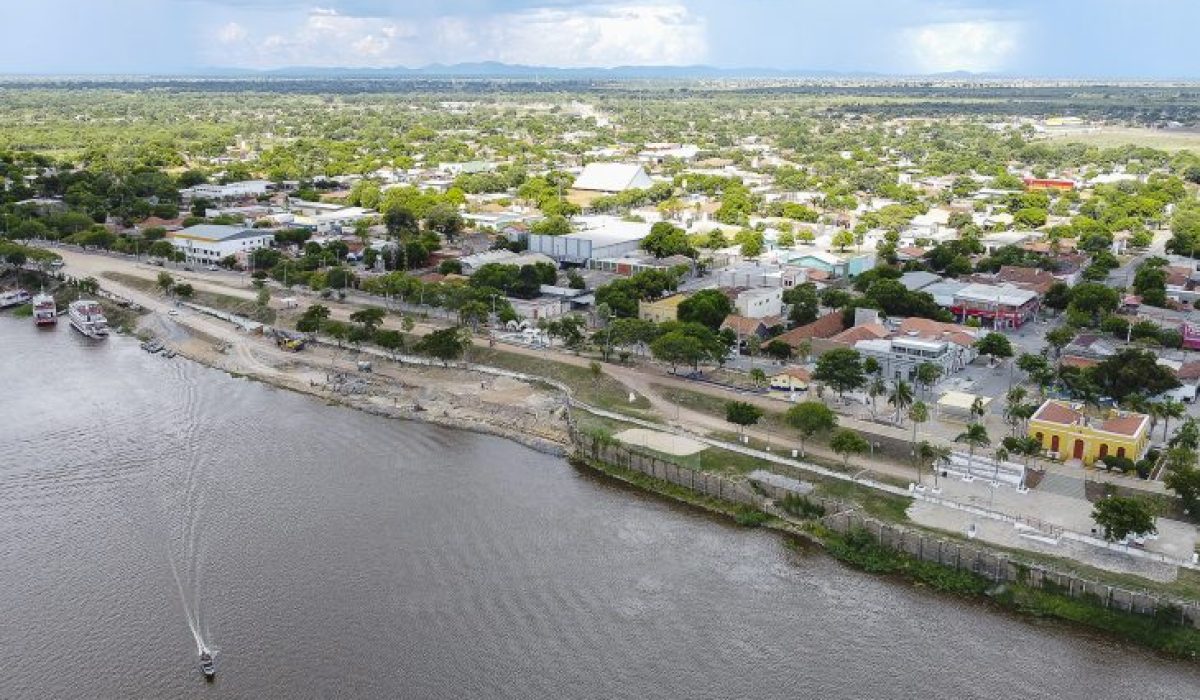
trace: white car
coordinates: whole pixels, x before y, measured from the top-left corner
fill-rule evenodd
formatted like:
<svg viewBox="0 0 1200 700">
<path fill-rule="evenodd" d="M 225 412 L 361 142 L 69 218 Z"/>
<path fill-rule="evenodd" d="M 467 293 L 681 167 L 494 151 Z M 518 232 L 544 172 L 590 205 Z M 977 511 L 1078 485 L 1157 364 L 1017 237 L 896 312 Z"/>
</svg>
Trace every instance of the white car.
<svg viewBox="0 0 1200 700">
<path fill-rule="evenodd" d="M 218 271 L 220 268 L 216 265 L 208 265 L 205 269 L 208 271 Z"/>
<path fill-rule="evenodd" d="M 178 316 L 180 312 L 176 309 L 171 309 L 166 313 L 170 316 Z"/>
</svg>

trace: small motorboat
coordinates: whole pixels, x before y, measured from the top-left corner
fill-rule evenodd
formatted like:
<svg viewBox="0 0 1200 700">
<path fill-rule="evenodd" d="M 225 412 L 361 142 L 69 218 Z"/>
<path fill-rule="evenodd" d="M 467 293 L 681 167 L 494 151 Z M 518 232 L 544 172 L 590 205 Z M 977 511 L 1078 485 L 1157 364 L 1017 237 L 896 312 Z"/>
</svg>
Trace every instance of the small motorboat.
<svg viewBox="0 0 1200 700">
<path fill-rule="evenodd" d="M 211 680 L 215 675 L 215 666 L 213 656 L 207 649 L 200 652 L 200 666 L 203 673 L 206 678 Z"/>
</svg>

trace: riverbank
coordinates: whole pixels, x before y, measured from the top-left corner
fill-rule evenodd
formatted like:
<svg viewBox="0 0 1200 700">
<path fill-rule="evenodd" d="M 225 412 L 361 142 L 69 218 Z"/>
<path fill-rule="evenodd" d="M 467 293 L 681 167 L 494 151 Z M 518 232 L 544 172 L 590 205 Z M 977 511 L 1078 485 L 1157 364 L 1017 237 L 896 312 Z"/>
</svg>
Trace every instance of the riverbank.
<svg viewBox="0 0 1200 700">
<path fill-rule="evenodd" d="M 744 526 L 767 528 L 821 549 L 839 561 L 862 572 L 893 577 L 945 594 L 981 602 L 1001 610 L 1029 617 L 1050 619 L 1122 639 L 1176 658 L 1194 660 L 1200 657 L 1200 629 L 1186 622 L 1186 616 L 1177 606 L 1157 605 L 1151 614 L 1135 613 L 1132 597 L 1129 611 L 1112 608 L 1113 589 L 1109 587 L 1107 605 L 1082 582 L 1068 578 L 1065 586 L 1057 582 L 1063 579 L 1051 572 L 1037 571 L 1035 576 L 1030 568 L 1017 565 L 1014 578 L 997 584 L 995 575 L 1005 561 L 997 553 L 991 576 L 954 566 L 935 561 L 909 554 L 904 547 L 885 546 L 882 531 L 873 536 L 866 528 L 852 526 L 839 532 L 826 526 L 824 518 L 830 509 L 825 499 L 788 496 L 780 502 L 765 501 L 765 508 L 742 502 L 738 493 L 731 499 L 714 497 L 709 482 L 698 488 L 686 487 L 687 478 L 665 471 L 666 480 L 602 459 L 593 449 L 592 453 L 578 452 L 572 457 L 572 464 L 639 489 L 701 509 Z M 956 565 L 962 552 L 955 550 Z"/>
</svg>

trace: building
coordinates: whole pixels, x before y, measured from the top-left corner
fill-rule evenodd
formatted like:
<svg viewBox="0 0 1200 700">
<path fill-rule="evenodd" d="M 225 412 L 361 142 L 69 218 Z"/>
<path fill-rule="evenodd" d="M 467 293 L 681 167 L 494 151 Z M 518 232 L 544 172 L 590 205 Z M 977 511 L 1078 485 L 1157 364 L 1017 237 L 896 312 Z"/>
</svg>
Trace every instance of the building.
<svg viewBox="0 0 1200 700">
<path fill-rule="evenodd" d="M 767 317 L 779 317 L 782 312 L 782 299 L 783 289 L 779 287 L 771 287 L 767 288 L 750 289 L 739 292 L 733 303 L 737 314 L 749 318 L 761 319 Z"/>
<path fill-rule="evenodd" d="M 579 191 L 613 194 L 633 189 L 648 189 L 654 184 L 640 164 L 609 163 L 589 163 L 573 183 L 571 189 Z"/>
<path fill-rule="evenodd" d="M 1064 191 L 1076 189 L 1078 183 L 1074 180 L 1058 178 L 1039 178 L 1027 177 L 1023 179 L 1026 189 L 1031 191 L 1042 190 L 1049 190 Z"/>
<path fill-rule="evenodd" d="M 540 234 L 529 234 L 529 252 L 541 253 L 561 263 L 584 265 L 597 258 L 620 258 L 639 249 L 641 241 L 649 234 L 650 224 L 642 222 L 629 222 L 613 216 L 596 216 L 592 217 L 577 217 L 575 222 L 583 228 L 576 232 L 559 236 Z"/>
<path fill-rule="evenodd" d="M 974 345 L 981 331 L 957 325 L 913 317 L 905 319 L 895 331 L 885 336 L 879 334 L 880 324 L 870 324 L 853 328 L 841 335 L 846 340 L 852 340 L 854 349 L 865 357 L 874 357 L 879 364 L 881 376 L 894 380 L 915 381 L 917 366 L 930 362 L 939 367 L 944 377 L 959 371 L 976 358 L 978 354 Z M 858 328 L 865 329 L 854 336 L 848 334 Z"/>
<path fill-rule="evenodd" d="M 638 311 L 638 317 L 643 320 L 659 323 L 678 320 L 678 307 L 687 297 L 681 293 L 651 301 L 639 300 Z"/>
<path fill-rule="evenodd" d="M 469 276 L 474 274 L 480 268 L 488 264 L 494 264 L 513 265 L 518 267 L 540 263 L 555 265 L 555 261 L 544 255 L 533 253 L 516 253 L 503 249 L 489 250 L 457 258 L 461 266 L 462 273 Z"/>
<path fill-rule="evenodd" d="M 1149 448 L 1150 418 L 1143 414 L 1111 410 L 1103 417 L 1091 417 L 1084 413 L 1080 404 L 1072 404 L 1051 399 L 1042 404 L 1029 421 L 1028 435 L 1038 440 L 1044 450 L 1053 458 L 1061 460 L 1077 460 L 1089 465 L 1110 455 L 1136 460 L 1141 459 Z"/>
<path fill-rule="evenodd" d="M 972 283 L 961 287 L 952 293 L 951 303 L 946 307 L 965 324 L 967 318 L 978 318 L 984 326 L 992 328 L 1018 328 L 1035 316 L 1040 307 L 1040 297 L 1036 292 L 1007 284 L 995 285 Z M 946 306 L 931 289 L 940 285 L 931 285 L 924 290 L 932 294 L 938 304 Z"/>
<path fill-rule="evenodd" d="M 220 200 L 248 198 L 267 194 L 272 184 L 267 180 L 249 180 L 224 184 L 200 184 L 193 187 L 180 190 L 180 196 L 185 201 L 190 201 L 195 199 Z"/>
<path fill-rule="evenodd" d="M 719 287 L 740 288 L 765 288 L 774 287 L 790 289 L 809 280 L 808 271 L 802 268 L 790 266 L 751 264 L 743 264 L 724 267 L 714 271 L 716 283 Z"/>
<path fill-rule="evenodd" d="M 760 340 L 765 340 L 768 336 L 772 327 L 782 324 L 782 320 L 777 317 L 755 318 L 749 318 L 734 314 L 728 314 L 721 325 L 719 330 L 731 330 L 741 343 L 752 336 L 758 336 Z"/>
<path fill-rule="evenodd" d="M 838 254 L 816 249 L 801 249 L 790 253 L 785 263 L 802 268 L 808 268 L 823 271 L 834 277 L 854 277 L 866 271 L 875 267 L 875 254 L 871 252 Z"/>
<path fill-rule="evenodd" d="M 205 265 L 214 264 L 229 256 L 236 256 L 240 262 L 245 262 L 248 254 L 257 249 L 269 247 L 274 239 L 274 231 L 227 225 L 201 224 L 173 232 L 168 232 L 165 239 L 184 254 L 186 262 Z"/>
<path fill-rule="evenodd" d="M 898 281 L 909 291 L 918 291 L 938 282 L 942 281 L 942 277 L 930 272 L 918 270 L 906 272 L 901 275 Z"/>
<path fill-rule="evenodd" d="M 811 381 L 811 374 L 807 369 L 797 366 L 789 366 L 770 376 L 769 387 L 770 391 L 791 393 L 799 391 L 806 391 Z"/>
<path fill-rule="evenodd" d="M 844 331 L 841 310 L 827 314 L 808 324 L 793 329 L 778 336 L 773 340 L 778 340 L 790 346 L 794 350 L 798 350 L 807 343 L 811 349 L 813 339 L 822 339 L 831 338 Z"/>
</svg>

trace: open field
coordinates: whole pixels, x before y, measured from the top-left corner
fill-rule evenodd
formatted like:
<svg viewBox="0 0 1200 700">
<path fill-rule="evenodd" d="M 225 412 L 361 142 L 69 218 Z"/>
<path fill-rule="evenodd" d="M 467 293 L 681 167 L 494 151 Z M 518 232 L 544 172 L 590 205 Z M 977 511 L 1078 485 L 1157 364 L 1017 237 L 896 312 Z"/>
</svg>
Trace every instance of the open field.
<svg viewBox="0 0 1200 700">
<path fill-rule="evenodd" d="M 1048 140 L 1059 142 L 1079 143 L 1090 146 L 1109 148 L 1131 145 L 1173 152 L 1184 150 L 1200 153 L 1200 132 L 1195 131 L 1116 127 L 1102 127 L 1098 132 L 1088 133 L 1051 135 Z"/>
</svg>

